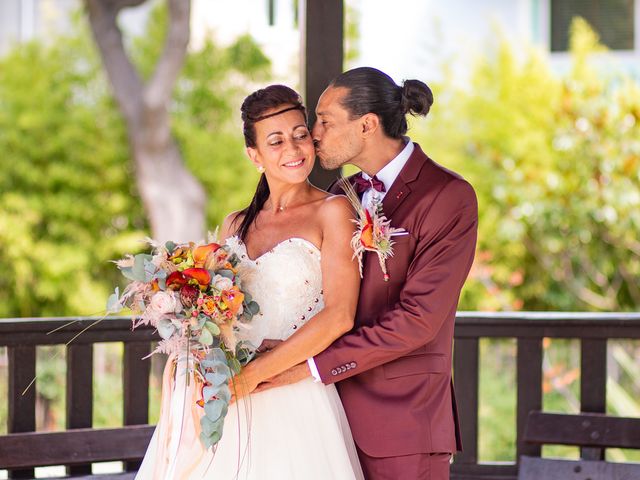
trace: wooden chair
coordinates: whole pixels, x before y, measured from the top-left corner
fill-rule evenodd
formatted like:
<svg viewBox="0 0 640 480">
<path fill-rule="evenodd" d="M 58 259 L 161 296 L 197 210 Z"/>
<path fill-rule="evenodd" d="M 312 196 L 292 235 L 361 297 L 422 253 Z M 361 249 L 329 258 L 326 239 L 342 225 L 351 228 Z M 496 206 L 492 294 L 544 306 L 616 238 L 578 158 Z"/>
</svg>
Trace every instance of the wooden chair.
<svg viewBox="0 0 640 480">
<path fill-rule="evenodd" d="M 529 413 L 524 435 L 526 442 L 539 445 L 549 444 L 581 446 L 581 460 L 564 460 L 521 456 L 517 480 L 640 480 L 640 464 L 618 463 L 604 461 L 604 448 L 617 448 L 640 449 L 640 418 L 613 417 L 602 414 L 585 413 L 572 415 L 547 413 L 535 411 Z"/>
</svg>

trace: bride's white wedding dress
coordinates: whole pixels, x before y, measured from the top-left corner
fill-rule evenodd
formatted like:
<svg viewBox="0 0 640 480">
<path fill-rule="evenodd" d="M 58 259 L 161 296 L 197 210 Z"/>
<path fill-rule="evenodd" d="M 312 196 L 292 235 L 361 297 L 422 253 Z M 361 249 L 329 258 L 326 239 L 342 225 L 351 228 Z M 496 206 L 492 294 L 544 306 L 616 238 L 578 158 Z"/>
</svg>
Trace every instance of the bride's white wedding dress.
<svg viewBox="0 0 640 480">
<path fill-rule="evenodd" d="M 362 479 L 363 475 L 344 411 L 334 385 L 326 386 L 308 379 L 295 384 L 251 395 L 230 406 L 224 425 L 223 436 L 214 455 L 203 448 L 198 437 L 201 408 L 194 405 L 198 396 L 192 380 L 187 387 L 183 368 L 177 369 L 170 359 L 165 370 L 160 419 L 136 479 L 144 480 L 212 479 L 219 480 L 245 479 L 276 480 L 340 480 Z M 323 308 L 320 252 L 312 243 L 300 238 L 289 238 L 254 260 L 249 258 L 245 245 L 235 236 L 226 241 L 242 262 L 238 265 L 244 288 L 261 307 L 261 313 L 253 318 L 250 329 L 238 336 L 258 347 L 264 338 L 284 340 Z"/>
</svg>

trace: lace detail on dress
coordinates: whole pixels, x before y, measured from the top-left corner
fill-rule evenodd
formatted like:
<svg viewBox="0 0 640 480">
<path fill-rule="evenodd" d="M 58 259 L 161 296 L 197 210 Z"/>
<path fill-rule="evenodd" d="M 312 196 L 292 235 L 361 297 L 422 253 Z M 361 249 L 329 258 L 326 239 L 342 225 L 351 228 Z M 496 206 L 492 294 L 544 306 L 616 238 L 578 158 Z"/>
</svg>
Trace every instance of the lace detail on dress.
<svg viewBox="0 0 640 480">
<path fill-rule="evenodd" d="M 320 252 L 316 246 L 303 238 L 291 238 L 277 244 L 273 249 L 254 259 L 249 258 L 245 245 L 236 235 L 227 239 L 226 243 L 240 259 L 238 269 L 243 281 L 242 286 L 260 306 L 261 311 L 249 324 L 249 329 L 238 332 L 238 338 L 247 341 L 257 348 L 265 338 L 285 340 L 324 307 L 323 297 Z"/>
</svg>

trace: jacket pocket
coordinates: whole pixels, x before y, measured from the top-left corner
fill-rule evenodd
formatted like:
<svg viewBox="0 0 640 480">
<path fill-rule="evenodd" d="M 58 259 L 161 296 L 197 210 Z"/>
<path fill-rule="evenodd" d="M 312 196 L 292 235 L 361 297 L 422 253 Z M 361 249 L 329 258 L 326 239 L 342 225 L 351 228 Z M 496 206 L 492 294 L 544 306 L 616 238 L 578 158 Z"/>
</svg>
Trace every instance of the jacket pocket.
<svg viewBox="0 0 640 480">
<path fill-rule="evenodd" d="M 414 238 L 409 235 L 394 238 L 393 252 L 393 256 L 388 258 L 386 263 L 389 276 L 389 281 L 385 282 L 387 287 L 387 303 L 389 307 L 393 307 L 399 299 L 400 293 L 406 281 L 407 273 L 415 253 L 416 242 Z"/>
<path fill-rule="evenodd" d="M 447 373 L 451 368 L 446 359 L 446 355 L 434 353 L 423 353 L 402 357 L 383 365 L 383 369 L 385 378 L 390 379 L 413 375 L 433 373 Z"/>
<path fill-rule="evenodd" d="M 414 238 L 410 235 L 403 235 L 405 236 L 392 237 L 393 242 L 393 256 L 389 257 L 386 262 L 389 275 L 392 282 L 404 283 L 409 266 L 413 258 L 416 242 Z"/>
</svg>

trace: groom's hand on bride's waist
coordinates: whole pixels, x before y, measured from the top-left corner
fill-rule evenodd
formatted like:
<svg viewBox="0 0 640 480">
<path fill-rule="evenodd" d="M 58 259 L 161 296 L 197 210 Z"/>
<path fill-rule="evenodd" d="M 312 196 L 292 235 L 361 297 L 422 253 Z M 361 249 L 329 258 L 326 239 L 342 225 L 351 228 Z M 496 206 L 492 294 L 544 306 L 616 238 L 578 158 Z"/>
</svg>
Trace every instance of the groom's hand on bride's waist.
<svg viewBox="0 0 640 480">
<path fill-rule="evenodd" d="M 303 362 L 290 368 L 287 370 L 259 384 L 253 393 L 257 393 L 263 391 L 273 388 L 279 387 L 296 383 L 312 376 L 307 362 Z"/>
</svg>

